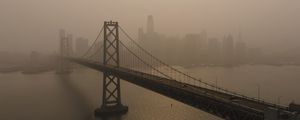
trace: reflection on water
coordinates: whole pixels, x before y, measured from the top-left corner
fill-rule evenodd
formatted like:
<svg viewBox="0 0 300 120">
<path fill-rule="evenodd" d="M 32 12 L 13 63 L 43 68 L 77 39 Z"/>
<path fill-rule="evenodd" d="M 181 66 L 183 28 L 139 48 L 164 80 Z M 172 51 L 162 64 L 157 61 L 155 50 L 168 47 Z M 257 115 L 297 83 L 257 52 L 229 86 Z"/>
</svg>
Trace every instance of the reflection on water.
<svg viewBox="0 0 300 120">
<path fill-rule="evenodd" d="M 85 94 L 81 92 L 79 88 L 78 88 L 74 85 L 73 84 L 71 80 L 72 80 L 70 76 L 68 75 L 60 75 L 58 76 L 57 77 L 58 81 L 61 82 L 62 88 L 65 90 L 61 91 L 66 93 L 72 100 L 71 103 L 73 103 L 76 110 L 78 110 L 78 114 L 74 114 L 74 117 L 79 120 L 89 120 L 93 119 L 93 113 L 92 113 L 89 111 L 93 108 L 92 105 L 89 104 L 89 102 L 84 95 Z"/>
<path fill-rule="evenodd" d="M 33 75 L 25 75 L 18 73 L 0 74 L 0 119 L 3 120 L 87 120 L 102 120 L 94 117 L 94 110 L 101 105 L 102 82 L 100 73 L 90 69 L 78 69 L 68 75 L 58 75 L 53 72 Z M 209 82 L 214 83 L 217 77 L 219 86 L 238 91 L 251 96 L 256 96 L 256 84 L 260 84 L 262 91 L 262 96 L 266 99 L 272 100 L 280 95 L 284 96 L 281 102 L 285 104 L 291 100 L 300 101 L 300 96 L 296 94 L 299 89 L 298 85 L 300 84 L 298 73 L 300 73 L 300 68 L 291 66 L 283 67 L 259 66 L 244 66 L 236 68 L 191 68 L 186 71 L 195 76 L 200 77 Z M 183 104 L 155 93 L 129 83 L 122 81 L 122 103 L 130 107 L 128 113 L 121 117 L 113 118 L 113 120 L 185 120 L 219 120 L 219 118 L 199 110 Z"/>
</svg>

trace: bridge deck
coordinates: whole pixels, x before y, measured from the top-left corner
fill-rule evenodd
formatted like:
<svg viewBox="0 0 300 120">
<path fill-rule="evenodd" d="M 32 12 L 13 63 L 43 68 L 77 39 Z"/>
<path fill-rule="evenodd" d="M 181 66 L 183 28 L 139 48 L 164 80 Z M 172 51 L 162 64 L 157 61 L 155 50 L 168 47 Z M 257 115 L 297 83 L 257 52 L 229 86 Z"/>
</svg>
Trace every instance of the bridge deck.
<svg viewBox="0 0 300 120">
<path fill-rule="evenodd" d="M 247 107 L 250 109 L 252 109 L 261 112 L 265 111 L 268 107 L 279 107 L 274 104 L 263 102 L 265 101 L 251 100 L 237 96 L 232 95 L 217 91 L 218 90 L 212 90 L 205 88 L 192 85 L 185 83 L 179 82 L 175 80 L 169 79 L 162 77 L 156 76 L 149 74 L 137 71 L 126 69 L 128 68 L 121 68 L 123 67 L 116 68 L 112 66 L 106 66 L 109 67 L 112 69 L 115 69 L 119 71 L 125 72 L 132 75 L 137 76 L 144 78 L 148 78 L 148 80 L 152 80 L 161 84 L 165 84 L 165 85 L 174 87 L 175 88 L 181 89 L 185 91 L 203 96 L 203 95 L 212 97 L 215 99 L 217 99 L 223 101 L 227 103 L 235 103 L 241 106 Z"/>
<path fill-rule="evenodd" d="M 251 112 L 252 113 L 260 114 L 264 114 L 264 111 L 269 108 L 278 108 L 286 110 L 288 108 L 284 107 L 281 107 L 274 104 L 269 103 L 248 98 L 225 93 L 217 90 L 213 90 L 201 87 L 191 85 L 186 83 L 182 83 L 171 79 L 163 78 L 165 77 L 156 76 L 138 71 L 127 69 L 128 68 L 117 67 L 109 65 L 104 65 L 98 62 L 93 62 L 84 60 L 72 59 L 72 61 L 74 61 L 78 63 L 89 67 L 103 72 L 108 72 L 115 75 L 119 76 L 122 79 L 127 81 L 141 86 L 147 88 L 147 86 L 145 85 L 141 85 L 141 83 L 153 83 L 158 84 L 161 86 L 166 86 L 169 88 L 176 89 L 180 91 L 184 91 L 185 93 L 192 94 L 195 96 L 199 96 L 202 97 L 204 96 L 212 100 L 215 100 L 219 102 L 233 106 L 237 106 L 241 108 Z M 140 83 L 137 83 L 137 79 L 138 81 Z"/>
</svg>

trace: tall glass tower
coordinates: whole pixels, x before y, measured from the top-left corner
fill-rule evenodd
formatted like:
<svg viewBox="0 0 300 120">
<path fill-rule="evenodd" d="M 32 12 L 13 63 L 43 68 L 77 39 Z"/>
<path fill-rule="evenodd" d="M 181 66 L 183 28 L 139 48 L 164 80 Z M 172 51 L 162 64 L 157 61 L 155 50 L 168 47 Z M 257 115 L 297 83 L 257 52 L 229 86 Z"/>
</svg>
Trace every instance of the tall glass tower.
<svg viewBox="0 0 300 120">
<path fill-rule="evenodd" d="M 154 23 L 153 16 L 151 15 L 149 15 L 147 19 L 147 33 L 150 34 L 154 33 Z"/>
</svg>

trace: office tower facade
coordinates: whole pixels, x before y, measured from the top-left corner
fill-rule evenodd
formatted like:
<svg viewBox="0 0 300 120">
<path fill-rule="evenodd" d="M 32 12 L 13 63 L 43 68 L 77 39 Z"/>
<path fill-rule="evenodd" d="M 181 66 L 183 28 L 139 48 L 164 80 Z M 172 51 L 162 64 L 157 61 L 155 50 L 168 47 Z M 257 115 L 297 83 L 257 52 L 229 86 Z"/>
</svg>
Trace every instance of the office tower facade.
<svg viewBox="0 0 300 120">
<path fill-rule="evenodd" d="M 198 58 L 197 58 L 199 62 L 203 63 L 207 62 L 207 56 L 208 58 L 207 54 L 208 56 L 207 49 L 208 49 L 207 47 L 208 41 L 208 37 L 207 32 L 208 31 L 204 30 L 200 33 L 200 40 L 199 38 L 198 43 L 197 47 L 198 45 L 197 51 L 199 51 L 198 56 Z"/>
<path fill-rule="evenodd" d="M 72 34 L 68 34 L 67 37 L 67 41 L 68 45 L 67 43 L 68 47 L 67 46 L 68 49 L 68 55 L 66 56 L 73 56 L 74 52 L 73 45 L 73 35 Z"/>
<path fill-rule="evenodd" d="M 224 38 L 223 43 L 222 50 L 222 54 L 225 66 L 226 65 L 232 65 L 234 62 L 234 40 L 232 35 L 230 33 L 228 36 Z"/>
<path fill-rule="evenodd" d="M 220 60 L 218 59 L 220 58 L 221 46 L 219 40 L 216 38 L 211 38 L 209 39 L 208 40 L 208 51 L 207 49 L 208 53 L 208 57 L 209 63 L 214 64 L 219 64 Z"/>
<path fill-rule="evenodd" d="M 247 47 L 245 42 L 242 40 L 242 36 L 241 32 L 239 32 L 238 39 L 237 43 L 236 41 L 235 52 L 236 62 L 239 64 L 241 64 L 245 62 L 246 62 L 246 53 L 247 55 L 246 51 Z"/>
<path fill-rule="evenodd" d="M 154 22 L 152 14 L 151 16 L 150 14 L 147 18 L 147 34 L 153 34 L 154 32 Z"/>
<path fill-rule="evenodd" d="M 201 40 L 201 34 L 187 34 L 184 39 L 185 43 L 184 54 L 185 52 L 184 57 L 186 60 L 184 61 L 188 64 L 194 64 L 198 63 L 199 59 L 200 48 L 199 50 L 200 45 L 199 41 Z"/>
</svg>

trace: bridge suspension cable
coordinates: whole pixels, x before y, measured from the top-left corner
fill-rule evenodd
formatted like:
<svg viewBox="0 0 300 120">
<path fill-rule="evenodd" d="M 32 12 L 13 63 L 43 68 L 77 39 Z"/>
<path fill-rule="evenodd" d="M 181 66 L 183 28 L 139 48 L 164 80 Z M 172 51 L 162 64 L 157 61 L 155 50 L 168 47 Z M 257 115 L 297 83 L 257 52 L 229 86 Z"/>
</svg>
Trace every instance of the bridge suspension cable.
<svg viewBox="0 0 300 120">
<path fill-rule="evenodd" d="M 161 71 L 160 71 L 156 68 L 151 65 L 145 61 L 137 55 L 131 50 L 121 41 L 120 40 L 120 44 L 127 49 L 130 53 L 144 64 L 153 69 L 159 73 L 170 79 L 173 79 L 171 77 L 165 74 Z"/>
<path fill-rule="evenodd" d="M 175 80 L 179 82 L 190 84 L 198 87 L 202 87 L 213 90 L 217 90 L 221 92 L 233 95 L 242 97 L 242 98 L 265 102 L 255 98 L 251 98 L 246 96 L 217 86 L 203 81 L 203 80 L 192 77 L 192 76 L 173 67 L 159 59 L 152 54 L 146 50 L 131 37 L 130 36 L 120 25 L 119 27 L 122 33 L 123 33 L 127 39 L 121 39 L 124 40 L 128 40 L 127 43 L 130 47 L 126 46 L 125 42 L 120 42 L 129 52 L 144 64 L 150 68 L 154 70 L 154 72 L 151 69 L 149 74 L 156 75 L 158 74 L 156 72 L 160 73 L 164 77 Z M 139 56 L 143 56 L 144 57 L 139 57 Z M 134 50 L 129 50 L 132 49 Z M 137 65 L 139 64 L 134 64 Z"/>
<path fill-rule="evenodd" d="M 260 99 L 257 99 L 253 97 L 248 97 L 244 95 L 225 89 L 204 81 L 202 79 L 198 79 L 166 63 L 161 60 L 144 48 L 136 41 L 119 25 L 120 33 L 120 42 L 119 40 L 120 46 L 120 67 L 124 67 L 130 69 L 144 72 L 150 74 L 154 76 L 158 76 L 177 81 L 186 84 L 192 85 L 198 87 L 214 90 L 235 96 L 238 96 L 246 99 L 253 100 L 266 103 Z M 104 45 L 101 43 L 103 30 L 103 26 L 93 43 L 81 58 L 91 61 L 104 62 L 100 59 L 103 54 Z M 275 105 L 273 104 L 270 103 L 270 105 Z"/>
<path fill-rule="evenodd" d="M 273 106 L 278 106 L 270 102 L 266 102 L 261 99 L 258 99 L 254 97 L 249 97 L 229 90 L 219 87 L 218 86 L 193 77 L 185 72 L 164 62 L 143 47 L 128 34 L 122 27 L 118 26 L 121 32 L 119 34 L 119 41 L 120 47 L 119 45 L 120 59 L 120 67 L 122 67 L 133 70 L 138 71 L 152 75 L 154 77 L 161 77 L 183 83 L 182 85 L 190 85 L 194 86 L 193 88 L 197 87 L 201 88 L 220 92 L 228 94 L 233 96 L 237 96 L 245 99 L 259 102 Z M 103 63 L 101 56 L 103 57 L 103 50 L 105 49 L 103 43 L 103 39 L 102 37 L 104 28 L 102 27 L 99 33 L 93 43 L 85 53 L 79 58 L 94 62 Z M 108 37 L 109 40 L 109 34 Z M 111 46 L 114 47 L 116 46 Z"/>
<path fill-rule="evenodd" d="M 121 26 L 120 29 L 123 33 L 124 33 L 127 38 L 129 38 L 130 42 L 134 44 L 138 49 L 139 50 L 145 53 L 146 53 L 146 55 L 150 56 L 150 58 L 159 63 L 161 63 L 159 64 L 164 66 L 162 67 L 166 67 L 168 68 L 173 72 L 175 72 L 185 76 L 186 77 L 192 79 L 196 81 L 202 82 L 202 81 L 191 76 L 167 64 L 161 60 L 156 57 L 146 50 L 141 46 L 127 33 L 126 32 Z M 207 86 L 215 87 L 212 85 L 208 84 L 204 82 L 202 83 L 209 85 Z M 169 77 L 174 79 L 174 77 L 168 76 Z M 182 78 L 185 79 L 187 78 Z M 151 62 L 153 62 L 152 60 Z"/>
<path fill-rule="evenodd" d="M 102 27 L 94 42 L 82 57 L 81 59 L 70 59 L 78 63 L 103 72 L 103 82 L 103 91 L 107 90 L 103 94 L 109 93 L 107 99 L 104 97 L 103 101 L 106 101 L 105 106 L 113 102 L 107 100 L 113 95 L 118 101 L 121 98 L 114 95 L 114 91 L 120 88 L 119 80 L 123 79 L 135 84 L 162 94 L 172 98 L 177 98 L 173 96 L 184 96 L 181 102 L 206 110 L 215 114 L 219 115 L 217 108 L 222 106 L 220 114 L 227 119 L 228 113 L 224 113 L 224 111 L 230 111 L 235 113 L 232 108 L 244 108 L 239 111 L 242 118 L 247 119 L 249 114 L 259 118 L 264 117 L 261 113 L 265 107 L 272 107 L 278 109 L 287 110 L 289 108 L 263 101 L 260 99 L 252 98 L 217 86 L 193 77 L 186 72 L 164 62 L 143 47 L 128 34 L 122 27 L 118 26 L 118 22 L 105 22 L 106 27 Z M 101 44 L 101 36 L 104 28 L 104 44 L 106 45 Z M 110 62 L 106 62 L 106 56 L 111 57 L 107 60 L 113 60 L 117 61 L 116 63 Z M 118 87 L 107 87 L 111 83 Z M 234 113 L 232 115 L 234 119 L 238 119 Z M 216 101 L 222 103 L 216 105 Z M 114 105 L 122 104 L 120 102 Z M 111 29 L 106 26 L 110 25 Z M 254 115 L 250 112 L 254 111 Z M 247 116 L 243 114 L 247 112 Z M 121 30 L 119 35 L 119 29 Z M 108 82 L 105 80 L 111 80 Z M 230 107 L 231 105 L 235 107 Z M 169 94 L 174 93 L 176 94 Z M 207 102 L 212 101 L 214 102 Z"/>
<path fill-rule="evenodd" d="M 96 38 L 93 42 L 93 43 L 88 49 L 80 58 L 92 60 L 93 59 L 95 55 L 100 54 L 101 54 L 101 51 L 103 47 L 103 43 L 102 45 L 101 42 L 100 42 L 102 38 L 102 36 L 101 38 L 104 28 L 102 27 Z"/>
</svg>

